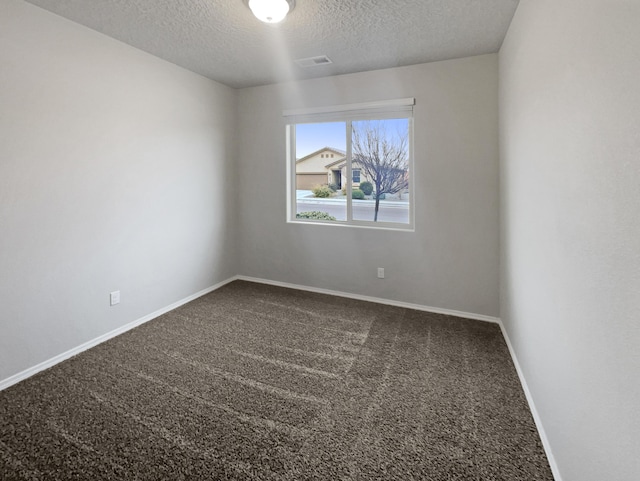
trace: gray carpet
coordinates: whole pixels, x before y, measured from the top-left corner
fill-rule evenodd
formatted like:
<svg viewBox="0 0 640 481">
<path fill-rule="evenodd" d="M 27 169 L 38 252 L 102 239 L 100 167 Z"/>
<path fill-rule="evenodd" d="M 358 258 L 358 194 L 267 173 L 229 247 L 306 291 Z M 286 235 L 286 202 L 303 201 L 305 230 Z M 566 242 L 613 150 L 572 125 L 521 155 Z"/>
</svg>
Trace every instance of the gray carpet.
<svg viewBox="0 0 640 481">
<path fill-rule="evenodd" d="M 506 346 L 497 325 L 305 292 L 237 281 L 1 392 L 0 393 L 0 480 L 183 480 L 553 480 L 550 470 Z"/>
</svg>

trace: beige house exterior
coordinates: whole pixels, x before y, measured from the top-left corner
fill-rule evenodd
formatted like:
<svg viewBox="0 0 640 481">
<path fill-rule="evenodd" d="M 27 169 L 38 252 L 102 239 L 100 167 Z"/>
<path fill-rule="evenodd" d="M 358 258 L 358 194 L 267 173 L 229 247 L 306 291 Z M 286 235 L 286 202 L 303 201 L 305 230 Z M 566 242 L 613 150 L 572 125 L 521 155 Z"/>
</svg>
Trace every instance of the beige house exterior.
<svg viewBox="0 0 640 481">
<path fill-rule="evenodd" d="M 296 161 L 296 189 L 301 190 L 310 190 L 316 186 L 321 185 L 335 184 L 340 189 L 347 185 L 343 182 L 346 178 L 346 152 L 330 147 L 326 147 L 301 158 Z M 353 182 L 353 187 L 358 187 L 362 181 L 367 180 L 361 177 L 361 171 L 355 165 L 352 170 Z"/>
</svg>

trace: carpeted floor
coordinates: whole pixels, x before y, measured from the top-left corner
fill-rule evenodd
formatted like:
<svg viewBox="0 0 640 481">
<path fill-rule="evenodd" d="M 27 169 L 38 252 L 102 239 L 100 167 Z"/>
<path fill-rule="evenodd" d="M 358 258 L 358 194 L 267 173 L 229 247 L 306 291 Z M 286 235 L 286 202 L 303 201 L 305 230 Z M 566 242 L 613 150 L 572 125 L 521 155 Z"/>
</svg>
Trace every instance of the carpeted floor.
<svg viewBox="0 0 640 481">
<path fill-rule="evenodd" d="M 521 480 L 532 481 L 553 479 L 508 351 L 497 325 L 306 292 L 237 281 L 1 392 L 0 393 L 0 478 L 4 480 L 431 480 Z"/>
</svg>

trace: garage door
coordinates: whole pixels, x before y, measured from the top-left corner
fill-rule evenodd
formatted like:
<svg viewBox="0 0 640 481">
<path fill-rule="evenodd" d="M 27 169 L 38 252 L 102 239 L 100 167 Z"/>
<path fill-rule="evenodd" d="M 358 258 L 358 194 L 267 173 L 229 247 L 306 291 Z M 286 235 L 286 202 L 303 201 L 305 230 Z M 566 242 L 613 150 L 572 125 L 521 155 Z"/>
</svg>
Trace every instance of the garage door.
<svg viewBox="0 0 640 481">
<path fill-rule="evenodd" d="M 301 190 L 310 190 L 314 187 L 318 185 L 322 185 L 327 184 L 327 174 L 322 173 L 320 174 L 300 174 L 296 174 L 296 189 Z"/>
</svg>

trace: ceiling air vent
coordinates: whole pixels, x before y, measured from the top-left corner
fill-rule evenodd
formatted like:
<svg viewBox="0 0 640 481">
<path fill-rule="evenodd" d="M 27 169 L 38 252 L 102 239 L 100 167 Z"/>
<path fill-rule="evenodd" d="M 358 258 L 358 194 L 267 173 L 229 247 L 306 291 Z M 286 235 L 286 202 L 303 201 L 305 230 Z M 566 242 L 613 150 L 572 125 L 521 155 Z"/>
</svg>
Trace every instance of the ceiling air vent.
<svg viewBox="0 0 640 481">
<path fill-rule="evenodd" d="M 331 64 L 332 62 L 326 55 L 318 56 L 294 60 L 294 62 L 300 66 L 300 67 L 305 68 L 323 65 Z"/>
</svg>

